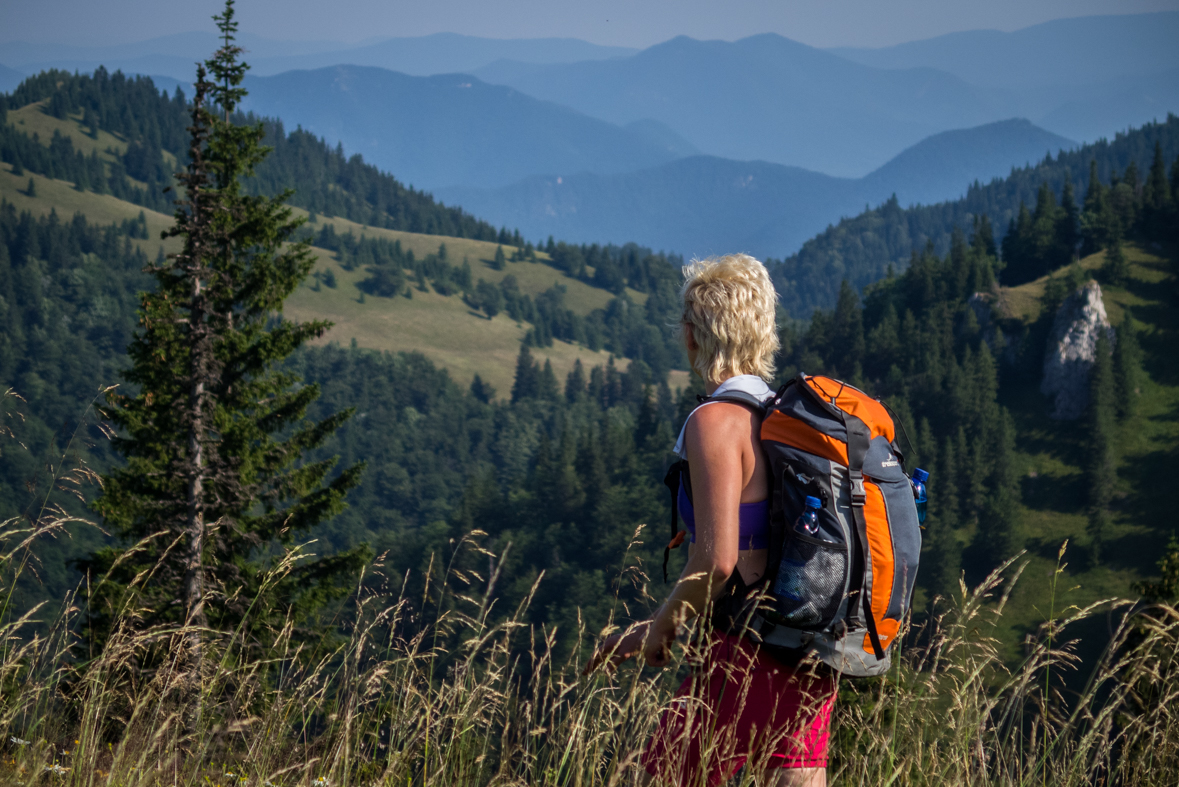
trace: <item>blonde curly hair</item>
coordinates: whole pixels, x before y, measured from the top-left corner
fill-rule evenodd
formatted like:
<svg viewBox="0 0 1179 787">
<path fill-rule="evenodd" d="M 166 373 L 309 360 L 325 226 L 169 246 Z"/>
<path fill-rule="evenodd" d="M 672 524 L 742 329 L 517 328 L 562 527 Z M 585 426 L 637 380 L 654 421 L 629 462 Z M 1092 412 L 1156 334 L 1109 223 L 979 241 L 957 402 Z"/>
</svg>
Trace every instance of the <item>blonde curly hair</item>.
<svg viewBox="0 0 1179 787">
<path fill-rule="evenodd" d="M 682 321 L 691 331 L 698 350 L 694 367 L 705 381 L 718 384 L 733 376 L 744 374 L 757 375 L 768 381 L 774 374 L 774 355 L 780 345 L 776 325 L 776 294 L 764 264 L 747 254 L 731 254 L 692 262 L 682 268 L 685 279 L 680 292 L 683 305 Z"/>
</svg>

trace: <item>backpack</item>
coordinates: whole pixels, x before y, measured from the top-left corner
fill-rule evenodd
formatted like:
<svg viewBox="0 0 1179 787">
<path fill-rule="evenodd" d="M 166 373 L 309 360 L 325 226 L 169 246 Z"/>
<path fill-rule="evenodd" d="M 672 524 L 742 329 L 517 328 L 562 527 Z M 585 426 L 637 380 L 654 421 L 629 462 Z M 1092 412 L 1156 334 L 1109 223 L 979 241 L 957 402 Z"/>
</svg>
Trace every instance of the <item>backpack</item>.
<svg viewBox="0 0 1179 787">
<path fill-rule="evenodd" d="M 910 608 L 922 540 L 913 491 L 896 438 L 896 423 L 884 403 L 845 383 L 827 377 L 798 374 L 765 403 L 744 392 L 732 391 L 701 399 L 702 403 L 724 401 L 743 405 L 762 415 L 760 438 L 770 474 L 770 534 L 766 575 L 748 587 L 736 570 L 712 607 L 712 621 L 715 628 L 745 635 L 788 664 L 810 654 L 847 676 L 873 676 L 887 672 L 903 621 Z M 665 582 L 670 549 L 681 544 L 676 499 L 681 478 L 687 479 L 687 460 L 674 463 L 664 480 L 672 492 L 672 538 L 664 558 Z M 793 524 L 803 511 L 808 495 L 823 502 L 818 514 L 819 532 L 814 537 L 794 532 Z"/>
</svg>

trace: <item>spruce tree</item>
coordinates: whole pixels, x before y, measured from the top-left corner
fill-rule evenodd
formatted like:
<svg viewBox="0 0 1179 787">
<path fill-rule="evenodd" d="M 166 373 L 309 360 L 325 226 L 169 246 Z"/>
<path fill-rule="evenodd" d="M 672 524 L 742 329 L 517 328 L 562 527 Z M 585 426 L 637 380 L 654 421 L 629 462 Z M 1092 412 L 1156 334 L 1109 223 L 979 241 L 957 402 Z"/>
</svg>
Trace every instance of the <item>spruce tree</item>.
<svg viewBox="0 0 1179 787">
<path fill-rule="evenodd" d="M 1156 141 L 1153 161 L 1143 190 L 1143 217 L 1148 235 L 1152 237 L 1163 237 L 1174 208 L 1173 195 L 1166 174 L 1165 162 L 1163 158 L 1161 141 Z"/>
<path fill-rule="evenodd" d="M 985 436 L 975 444 L 980 456 L 974 463 L 977 472 L 985 470 L 979 490 L 975 497 L 979 508 L 978 525 L 975 541 L 985 557 L 988 571 L 1010 557 L 1016 549 L 1015 532 L 1018 515 L 1019 490 L 1013 462 L 1014 458 L 1015 428 L 1010 414 L 992 402 L 991 415 L 987 422 Z"/>
<path fill-rule="evenodd" d="M 506 266 L 506 257 L 502 245 L 498 245 L 495 253 L 492 264 L 493 269 L 498 270 L 504 270 Z"/>
<path fill-rule="evenodd" d="M 183 251 L 148 269 L 157 284 L 154 292 L 143 294 L 138 327 L 127 351 L 132 365 L 124 374 L 125 388 L 110 392 L 103 413 L 117 430 L 113 446 L 126 462 L 105 475 L 102 493 L 95 506 L 120 543 L 94 553 L 86 562 L 89 593 L 87 617 L 91 642 L 101 647 L 117 621 L 137 627 L 188 625 L 177 656 L 196 690 L 207 632 L 223 632 L 252 657 L 267 649 L 283 625 L 294 624 L 297 636 L 316 636 L 316 614 L 323 604 L 346 593 L 367 552 L 365 546 L 341 555 L 300 560 L 276 571 L 277 561 L 318 523 L 342 510 L 346 492 L 357 483 L 362 467 L 353 465 L 328 481 L 335 459 L 305 462 L 304 455 L 317 447 L 351 415 L 345 411 L 311 423 L 304 416 L 320 392 L 277 367 L 306 340 L 323 334 L 330 322 L 293 323 L 282 318 L 282 304 L 312 269 L 308 244 L 294 240 L 301 223 L 285 205 L 289 191 L 274 197 L 247 196 L 243 182 L 265 156 L 262 125 L 236 125 L 232 118 L 244 94 L 232 0 L 227 0 L 223 13 L 215 17 L 224 43 L 198 71 L 191 113 L 189 162 L 177 178 L 184 188 L 169 235 L 183 239 Z"/>
<path fill-rule="evenodd" d="M 1004 265 L 1004 283 L 1016 284 L 1035 279 L 1038 274 L 1034 269 L 1034 224 L 1032 215 L 1022 199 L 1017 214 L 1010 222 L 1007 231 L 1002 241 L 1002 254 Z"/>
<path fill-rule="evenodd" d="M 573 404 L 585 396 L 586 388 L 586 380 L 582 363 L 579 358 L 576 359 L 573 367 L 567 377 L 564 391 L 567 403 Z"/>
<path fill-rule="evenodd" d="M 513 404 L 529 398 L 536 398 L 538 394 L 540 385 L 540 370 L 533 358 L 527 343 L 522 343 L 518 355 L 513 386 L 510 399 Z"/>
<path fill-rule="evenodd" d="M 971 240 L 971 246 L 980 250 L 989 257 L 994 258 L 998 256 L 998 250 L 995 243 L 994 234 L 988 214 L 981 214 L 974 218 Z"/>
<path fill-rule="evenodd" d="M 917 455 L 909 458 L 911 467 L 923 467 L 932 473 L 928 487 L 929 501 L 928 517 L 924 525 L 923 543 L 926 556 L 922 558 L 922 581 L 932 594 L 948 597 L 953 595 L 959 571 L 959 549 L 956 536 L 956 495 L 954 491 L 952 445 L 948 440 L 943 450 L 939 450 L 928 418 L 921 418 L 917 431 Z"/>
<path fill-rule="evenodd" d="M 1102 278 L 1108 283 L 1114 285 L 1121 285 L 1125 283 L 1128 277 L 1129 265 L 1124 251 L 1121 228 L 1115 223 L 1101 270 Z"/>
<path fill-rule="evenodd" d="M 1080 240 L 1080 217 L 1074 196 L 1072 183 L 1070 179 L 1065 182 L 1061 197 L 1060 210 L 1058 214 L 1056 232 L 1056 257 L 1057 265 L 1068 264 L 1075 257 Z"/>
<path fill-rule="evenodd" d="M 1116 391 L 1115 402 L 1115 409 L 1120 420 L 1126 420 L 1136 414 L 1140 391 L 1142 372 L 1142 363 L 1141 350 L 1129 312 L 1125 311 L 1121 325 L 1117 331 L 1117 339 L 1114 347 L 1112 360 Z"/>
<path fill-rule="evenodd" d="M 858 375 L 857 369 L 862 362 L 865 349 L 865 339 L 862 318 L 862 311 L 859 306 L 859 299 L 849 282 L 845 278 L 841 283 L 837 302 L 834 313 L 831 339 L 839 373 L 848 379 Z"/>
<path fill-rule="evenodd" d="M 560 397 L 560 389 L 550 360 L 546 358 L 544 365 L 540 373 L 538 383 L 538 398 L 547 401 L 558 401 Z"/>
<path fill-rule="evenodd" d="M 1095 563 L 1100 561 L 1109 519 L 1109 506 L 1112 500 L 1116 481 L 1116 469 L 1114 448 L 1115 432 L 1115 400 L 1116 390 L 1111 360 L 1111 350 L 1108 338 L 1103 330 L 1098 336 L 1095 360 L 1091 371 L 1086 429 L 1087 440 L 1085 462 L 1086 487 L 1088 496 L 1088 533 L 1092 558 Z"/>
<path fill-rule="evenodd" d="M 27 184 L 26 193 L 27 197 L 36 197 L 36 191 L 34 179 L 30 177 Z"/>
<path fill-rule="evenodd" d="M 484 381 L 479 374 L 475 373 L 470 389 L 473 396 L 479 401 L 485 404 L 489 404 L 494 398 L 496 391 L 494 387 Z"/>
<path fill-rule="evenodd" d="M 1095 159 L 1090 162 L 1089 179 L 1080 222 L 1081 226 L 1081 256 L 1089 256 L 1103 249 L 1108 243 L 1111 217 L 1107 192 L 1098 176 L 1097 163 Z"/>
</svg>

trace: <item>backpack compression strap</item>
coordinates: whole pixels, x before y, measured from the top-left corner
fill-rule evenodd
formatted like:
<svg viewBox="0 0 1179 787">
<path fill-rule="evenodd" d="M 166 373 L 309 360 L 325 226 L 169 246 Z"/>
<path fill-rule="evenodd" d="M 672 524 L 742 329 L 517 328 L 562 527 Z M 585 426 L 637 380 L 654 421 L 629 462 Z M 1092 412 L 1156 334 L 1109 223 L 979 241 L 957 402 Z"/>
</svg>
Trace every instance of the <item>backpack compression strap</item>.
<svg viewBox="0 0 1179 787">
<path fill-rule="evenodd" d="M 848 459 L 848 467 L 851 484 L 851 495 L 852 509 L 860 549 L 866 560 L 868 549 L 867 527 L 864 512 L 866 493 L 863 480 L 863 466 L 865 457 L 869 448 L 870 434 L 868 427 L 862 420 L 840 410 L 847 433 Z M 860 592 L 867 630 L 875 657 L 883 661 L 884 653 L 878 634 L 871 603 L 871 587 L 863 586 Z"/>
</svg>

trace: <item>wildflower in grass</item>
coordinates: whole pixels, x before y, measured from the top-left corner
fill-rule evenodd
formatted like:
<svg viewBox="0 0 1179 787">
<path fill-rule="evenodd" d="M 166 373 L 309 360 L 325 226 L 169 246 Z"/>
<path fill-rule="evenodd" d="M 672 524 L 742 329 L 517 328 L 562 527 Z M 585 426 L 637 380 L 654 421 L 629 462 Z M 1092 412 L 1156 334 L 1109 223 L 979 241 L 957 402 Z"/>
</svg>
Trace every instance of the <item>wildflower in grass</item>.
<svg viewBox="0 0 1179 787">
<path fill-rule="evenodd" d="M 31 741 L 25 740 L 14 736 L 10 738 L 10 742 L 18 746 L 24 747 L 30 745 Z"/>
<path fill-rule="evenodd" d="M 46 770 L 55 774 L 55 775 L 62 776 L 68 773 L 69 769 L 57 764 L 47 765 Z"/>
<path fill-rule="evenodd" d="M 313 783 L 314 787 L 330 787 L 330 781 L 325 777 L 318 777 Z"/>
</svg>

